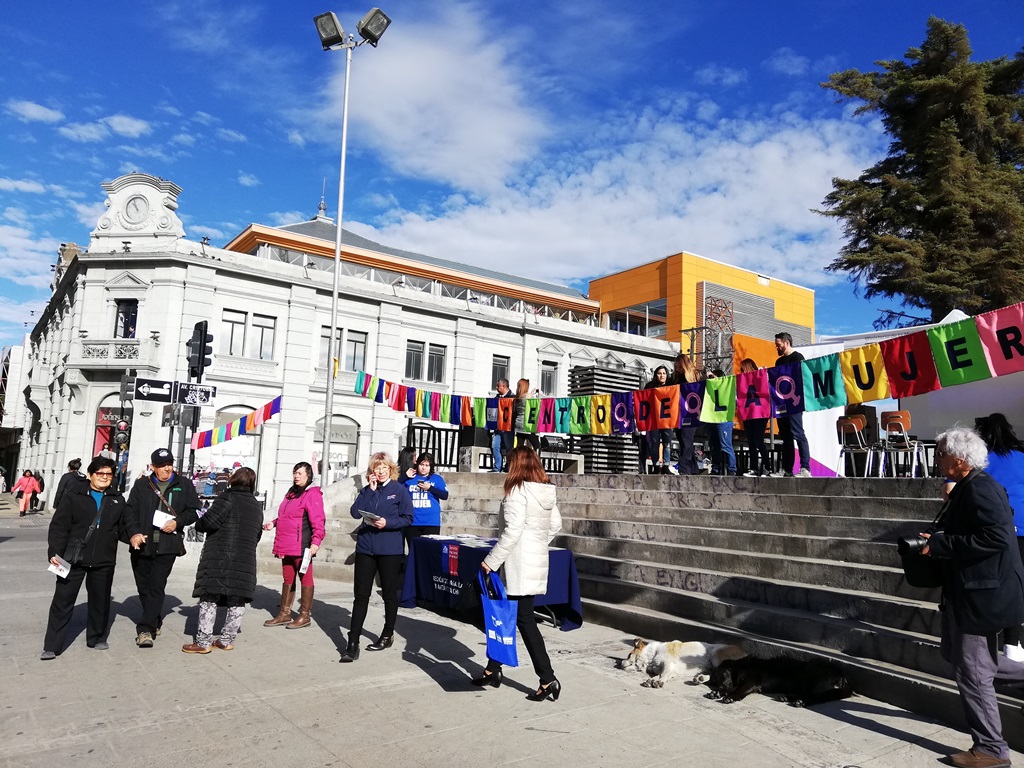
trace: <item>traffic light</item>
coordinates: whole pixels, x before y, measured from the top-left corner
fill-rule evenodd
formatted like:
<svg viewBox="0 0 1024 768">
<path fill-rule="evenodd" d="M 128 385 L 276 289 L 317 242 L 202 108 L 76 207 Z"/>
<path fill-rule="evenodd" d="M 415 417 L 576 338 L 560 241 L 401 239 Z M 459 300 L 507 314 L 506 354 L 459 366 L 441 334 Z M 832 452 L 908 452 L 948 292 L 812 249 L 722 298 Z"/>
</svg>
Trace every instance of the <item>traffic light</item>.
<svg viewBox="0 0 1024 768">
<path fill-rule="evenodd" d="M 201 379 L 204 370 L 212 364 L 211 356 L 213 352 L 212 346 L 213 336 L 208 333 L 208 321 L 201 321 L 195 324 L 192 336 L 186 344 L 188 348 L 188 372 L 190 378 Z"/>
<path fill-rule="evenodd" d="M 121 419 L 116 422 L 113 441 L 119 448 L 127 445 L 130 440 L 130 424 L 127 420 Z"/>
<path fill-rule="evenodd" d="M 126 374 L 122 375 L 120 383 L 120 402 L 134 401 L 135 387 L 136 377 Z"/>
</svg>

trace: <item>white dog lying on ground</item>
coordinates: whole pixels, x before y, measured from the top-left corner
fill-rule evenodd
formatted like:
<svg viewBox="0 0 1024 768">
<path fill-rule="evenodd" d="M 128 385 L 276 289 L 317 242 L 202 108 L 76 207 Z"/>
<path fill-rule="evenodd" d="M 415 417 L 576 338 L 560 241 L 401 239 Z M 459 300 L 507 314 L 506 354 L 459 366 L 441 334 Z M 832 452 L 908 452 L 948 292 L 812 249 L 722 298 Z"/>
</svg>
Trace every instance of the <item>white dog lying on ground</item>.
<svg viewBox="0 0 1024 768">
<path fill-rule="evenodd" d="M 681 675 L 692 678 L 691 684 L 702 683 L 701 677 L 727 659 L 740 659 L 748 654 L 736 645 L 673 641 L 666 642 L 646 641 L 641 638 L 635 638 L 631 652 L 621 664 L 622 669 L 646 672 L 648 678 L 641 686 L 660 689 L 669 679 Z"/>
</svg>

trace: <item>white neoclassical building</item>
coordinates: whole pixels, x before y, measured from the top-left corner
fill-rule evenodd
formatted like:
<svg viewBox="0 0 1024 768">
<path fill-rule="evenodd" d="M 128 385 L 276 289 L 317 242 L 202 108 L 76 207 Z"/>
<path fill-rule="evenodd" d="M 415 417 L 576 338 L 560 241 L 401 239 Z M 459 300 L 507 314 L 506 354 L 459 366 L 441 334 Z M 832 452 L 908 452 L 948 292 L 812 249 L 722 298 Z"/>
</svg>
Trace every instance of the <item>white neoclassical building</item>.
<svg viewBox="0 0 1024 768">
<path fill-rule="evenodd" d="M 85 250 L 62 246 L 51 299 L 28 336 L 26 349 L 11 352 L 21 360 L 17 396 L 23 420 L 17 467 L 40 470 L 53 487 L 70 458 L 95 456 L 115 439 L 119 421 L 131 424 L 125 468 L 133 476 L 144 469 L 153 448 L 170 445 L 177 456 L 183 430 L 166 424 L 163 403 L 139 400 L 122 404 L 119 384 L 124 373 L 154 381 L 187 381 L 186 343 L 198 321 L 208 321 L 215 355 L 202 381 L 217 388 L 212 404 L 201 409 L 200 431 L 231 422 L 282 395 L 282 411 L 257 432 L 195 452 L 195 467 L 223 468 L 239 462 L 257 469 L 260 489 L 276 500 L 290 483 L 292 465 L 303 460 L 318 466 L 323 437 L 336 227 L 322 207 L 313 220 L 283 227 L 250 226 L 222 249 L 187 239 L 176 211 L 179 186 L 144 174 L 129 174 L 103 185 L 106 207 Z M 359 471 L 374 450 L 397 451 L 411 417 L 354 394 L 355 371 L 364 370 L 398 383 L 454 394 L 482 396 L 493 391 L 496 378 L 527 378 L 547 395 L 568 394 L 570 368 L 596 366 L 641 374 L 672 357 L 677 348 L 666 341 L 604 329 L 599 304 L 572 289 L 384 247 L 345 231 L 342 257 L 338 327 L 334 330 L 339 368 L 335 385 L 330 466 L 333 478 Z"/>
</svg>

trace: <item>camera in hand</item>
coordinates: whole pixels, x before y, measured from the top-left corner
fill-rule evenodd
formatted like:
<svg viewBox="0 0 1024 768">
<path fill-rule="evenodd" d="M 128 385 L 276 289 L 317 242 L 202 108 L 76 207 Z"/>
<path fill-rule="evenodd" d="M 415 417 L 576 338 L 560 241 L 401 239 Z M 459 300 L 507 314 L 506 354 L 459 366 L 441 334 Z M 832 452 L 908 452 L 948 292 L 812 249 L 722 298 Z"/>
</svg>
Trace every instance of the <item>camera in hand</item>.
<svg viewBox="0 0 1024 768">
<path fill-rule="evenodd" d="M 902 557 L 912 554 L 920 554 L 925 547 L 929 544 L 929 539 L 919 535 L 911 537 L 902 537 L 897 540 L 898 553 Z"/>
</svg>

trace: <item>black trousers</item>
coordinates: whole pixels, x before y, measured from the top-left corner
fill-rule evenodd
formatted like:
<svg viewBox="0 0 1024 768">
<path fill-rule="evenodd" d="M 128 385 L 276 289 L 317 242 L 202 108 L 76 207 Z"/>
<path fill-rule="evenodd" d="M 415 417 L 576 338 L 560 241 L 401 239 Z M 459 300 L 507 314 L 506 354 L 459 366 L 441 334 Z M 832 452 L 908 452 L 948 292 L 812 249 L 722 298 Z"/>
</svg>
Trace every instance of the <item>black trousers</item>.
<svg viewBox="0 0 1024 768">
<path fill-rule="evenodd" d="M 804 431 L 802 421 L 803 412 L 799 412 L 785 417 L 780 416 L 777 420 L 779 434 L 782 444 L 782 471 L 789 473 L 794 472 L 795 458 L 799 457 L 801 469 L 810 470 L 810 461 L 809 444 Z M 794 442 L 796 447 L 794 451 Z"/>
<path fill-rule="evenodd" d="M 166 583 L 177 557 L 175 554 L 163 554 L 147 557 L 136 551 L 131 551 L 131 561 L 137 589 L 142 608 L 141 616 L 136 626 L 137 633 L 148 632 L 153 635 L 162 624 L 163 606 L 165 595 Z"/>
<path fill-rule="evenodd" d="M 356 553 L 353 590 L 354 598 L 349 636 L 349 641 L 358 643 L 366 616 L 370 596 L 372 592 L 376 575 L 380 574 L 381 588 L 383 596 L 385 619 L 381 637 L 393 635 L 398 612 L 398 591 L 401 585 L 399 575 L 404 559 L 404 555 L 372 555 Z"/>
<path fill-rule="evenodd" d="M 553 681 L 555 677 L 542 635 L 538 627 L 534 611 L 535 595 L 519 596 L 509 595 L 509 599 L 518 600 L 516 625 L 541 684 L 546 685 Z M 502 667 L 501 663 L 488 659 L 487 670 L 493 673 L 500 672 Z"/>
<path fill-rule="evenodd" d="M 49 613 L 43 648 L 58 654 L 62 652 L 67 631 L 83 579 L 86 583 L 88 606 L 86 633 L 87 646 L 92 646 L 108 638 L 112 587 L 115 565 L 106 566 L 90 567 L 74 565 L 65 579 L 57 578 Z"/>
<path fill-rule="evenodd" d="M 440 526 L 408 526 L 402 530 L 407 547 L 407 552 L 411 547 L 410 543 L 412 539 L 425 535 L 440 534 Z"/>
</svg>

